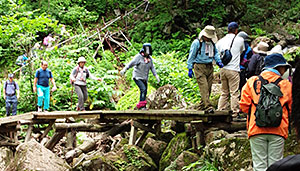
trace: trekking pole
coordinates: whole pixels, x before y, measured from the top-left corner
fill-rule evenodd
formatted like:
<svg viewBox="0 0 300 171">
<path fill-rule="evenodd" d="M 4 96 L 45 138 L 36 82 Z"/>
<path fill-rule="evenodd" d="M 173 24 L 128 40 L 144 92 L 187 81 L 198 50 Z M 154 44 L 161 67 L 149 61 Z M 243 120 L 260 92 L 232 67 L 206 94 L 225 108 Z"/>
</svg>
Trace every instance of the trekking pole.
<svg viewBox="0 0 300 171">
<path fill-rule="evenodd" d="M 72 88 L 71 91 L 71 111 L 72 109 L 72 105 L 73 93 L 73 86 L 74 88 L 72 81 L 71 83 Z"/>
</svg>

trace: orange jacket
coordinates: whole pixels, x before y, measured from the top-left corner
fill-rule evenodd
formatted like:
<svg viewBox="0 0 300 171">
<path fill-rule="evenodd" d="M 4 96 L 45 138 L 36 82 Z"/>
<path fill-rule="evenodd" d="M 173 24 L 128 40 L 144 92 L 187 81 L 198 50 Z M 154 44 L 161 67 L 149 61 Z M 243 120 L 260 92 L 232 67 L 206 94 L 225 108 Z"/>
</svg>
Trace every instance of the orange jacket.
<svg viewBox="0 0 300 171">
<path fill-rule="evenodd" d="M 249 138 L 254 135 L 263 134 L 273 134 L 281 136 L 285 138 L 285 140 L 288 136 L 288 128 L 289 124 L 288 117 L 289 113 L 286 107 L 283 107 L 283 112 L 282 119 L 281 123 L 279 127 L 260 127 L 256 126 L 255 117 L 254 112 L 255 114 L 256 107 L 252 102 L 252 101 L 256 104 L 258 103 L 259 97 L 259 93 L 258 96 L 255 92 L 254 87 L 254 83 L 258 78 L 258 76 L 252 76 L 247 82 L 242 89 L 240 105 L 240 109 L 245 113 L 249 112 L 249 108 L 251 107 L 251 111 L 250 118 L 249 120 L 249 114 L 248 113 L 247 121 L 248 138 Z M 283 95 L 279 100 L 282 106 L 286 104 L 288 105 L 289 109 L 289 111 L 291 111 L 292 99 L 292 84 L 287 80 L 282 80 L 278 84 L 283 94 Z M 268 82 L 273 82 L 277 80 L 280 76 L 275 73 L 271 71 L 264 71 L 261 75 L 264 79 L 270 81 Z M 259 84 L 256 88 L 260 88 Z"/>
</svg>

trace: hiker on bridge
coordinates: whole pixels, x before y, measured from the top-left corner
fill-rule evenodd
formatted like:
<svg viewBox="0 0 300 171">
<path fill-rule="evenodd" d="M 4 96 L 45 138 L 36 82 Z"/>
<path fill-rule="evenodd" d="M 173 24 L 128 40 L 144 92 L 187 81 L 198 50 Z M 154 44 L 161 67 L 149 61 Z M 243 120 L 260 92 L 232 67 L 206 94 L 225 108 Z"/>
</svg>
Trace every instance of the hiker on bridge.
<svg viewBox="0 0 300 171">
<path fill-rule="evenodd" d="M 223 62 L 224 58 L 223 56 L 222 59 L 224 66 L 220 71 L 221 85 L 221 95 L 219 99 L 218 106 L 218 110 L 226 110 L 229 106 L 229 98 L 230 96 L 231 109 L 233 112 L 232 117 L 237 118 L 239 115 L 239 97 L 240 95 L 239 90 L 240 74 L 239 76 L 240 68 L 240 56 L 245 49 L 244 44 L 244 40 L 241 36 L 236 36 L 238 32 L 238 25 L 235 21 L 228 24 L 228 34 L 217 42 L 216 46 L 220 53 L 226 52 L 230 52 L 230 57 L 227 63 Z"/>
<path fill-rule="evenodd" d="M 48 64 L 46 61 L 42 61 L 41 64 L 41 68 L 37 69 L 35 76 L 34 83 L 34 88 L 33 86 L 34 92 L 37 92 L 38 98 L 38 105 L 37 103 L 38 108 L 38 112 L 42 112 L 42 111 L 43 101 L 44 103 L 44 112 L 48 112 L 49 108 L 50 98 L 50 91 L 49 78 L 52 83 L 53 87 L 51 91 L 53 92 L 54 91 L 57 89 L 54 78 L 52 73 L 48 68 Z"/>
<path fill-rule="evenodd" d="M 160 80 L 159 77 L 156 72 L 152 57 L 152 48 L 150 43 L 144 43 L 142 48 L 138 54 L 133 58 L 133 60 L 128 63 L 120 72 L 121 75 L 124 75 L 127 70 L 132 67 L 134 67 L 133 74 L 132 78 L 135 82 L 139 88 L 140 92 L 140 100 L 138 104 L 136 105 L 137 109 L 141 109 L 142 110 L 146 109 L 146 105 L 147 103 L 146 99 L 147 91 L 147 86 L 148 80 L 149 70 L 151 70 L 157 81 L 159 84 Z"/>
<path fill-rule="evenodd" d="M 12 108 L 12 114 L 13 116 L 17 114 L 17 108 L 18 100 L 20 96 L 19 86 L 18 85 L 13 79 L 14 75 L 12 74 L 8 74 L 8 76 L 9 80 L 8 80 L 4 83 L 3 92 L 4 98 L 6 102 L 6 115 L 9 116 L 10 116 L 10 112 Z"/>
<path fill-rule="evenodd" d="M 189 56 L 187 61 L 188 75 L 191 79 L 193 77 L 195 71 L 195 77 L 197 81 L 200 91 L 203 107 L 203 109 L 208 111 L 213 114 L 214 110 L 210 101 L 210 97 L 213 79 L 213 65 L 212 63 L 214 59 L 217 65 L 222 69 L 223 65 L 218 52 L 216 48 L 215 44 L 217 40 L 216 32 L 214 27 L 208 24 L 200 33 L 198 38 L 194 40 L 190 48 Z M 194 68 L 194 73 L 193 71 Z"/>
<path fill-rule="evenodd" d="M 265 57 L 265 64 L 264 71 L 258 76 L 251 77 L 243 87 L 241 96 L 240 107 L 243 112 L 248 113 L 247 123 L 248 137 L 250 142 L 254 171 L 264 171 L 273 163 L 283 158 L 284 144 L 285 139 L 288 137 L 289 119 L 292 103 L 292 84 L 287 80 L 283 80 L 281 76 L 283 75 L 290 66 L 281 54 L 272 54 Z"/>
<path fill-rule="evenodd" d="M 86 85 L 86 79 L 89 78 L 100 81 L 103 79 L 95 77 L 92 73 L 91 75 L 90 71 L 84 66 L 86 63 L 86 59 L 83 57 L 79 57 L 77 62 L 78 64 L 72 71 L 70 75 L 70 77 L 72 85 L 74 84 L 75 90 L 78 96 L 78 102 L 76 110 L 79 111 L 85 111 L 84 104 L 88 97 L 88 93 Z"/>
</svg>

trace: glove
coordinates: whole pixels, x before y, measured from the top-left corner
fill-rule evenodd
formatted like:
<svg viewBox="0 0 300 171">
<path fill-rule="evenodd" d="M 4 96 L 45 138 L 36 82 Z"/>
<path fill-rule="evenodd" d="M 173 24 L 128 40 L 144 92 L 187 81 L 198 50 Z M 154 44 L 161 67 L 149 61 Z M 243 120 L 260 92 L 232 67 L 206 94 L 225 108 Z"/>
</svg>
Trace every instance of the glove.
<svg viewBox="0 0 300 171">
<path fill-rule="evenodd" d="M 189 69 L 188 76 L 191 78 L 193 78 L 194 74 L 192 69 Z"/>
<path fill-rule="evenodd" d="M 120 71 L 121 76 L 123 76 L 124 75 L 126 71 L 125 68 Z"/>
<path fill-rule="evenodd" d="M 220 67 L 218 68 L 223 68 L 224 66 L 225 65 L 221 62 L 219 62 L 216 64 Z"/>
<path fill-rule="evenodd" d="M 158 83 L 160 82 L 159 76 L 157 74 L 155 77 Z"/>
</svg>

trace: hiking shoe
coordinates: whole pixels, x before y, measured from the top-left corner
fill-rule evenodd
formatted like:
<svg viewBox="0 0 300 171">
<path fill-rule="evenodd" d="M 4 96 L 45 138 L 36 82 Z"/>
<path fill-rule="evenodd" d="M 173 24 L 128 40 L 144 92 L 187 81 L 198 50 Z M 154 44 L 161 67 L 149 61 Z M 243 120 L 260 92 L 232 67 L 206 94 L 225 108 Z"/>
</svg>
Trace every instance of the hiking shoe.
<svg viewBox="0 0 300 171">
<path fill-rule="evenodd" d="M 38 107 L 38 112 L 42 112 L 42 108 L 40 107 Z"/>
<path fill-rule="evenodd" d="M 147 108 L 146 107 L 143 107 L 139 108 L 139 110 L 147 110 Z"/>
<path fill-rule="evenodd" d="M 48 110 L 44 110 L 44 112 L 47 112 L 45 113 L 50 112 Z"/>
</svg>

